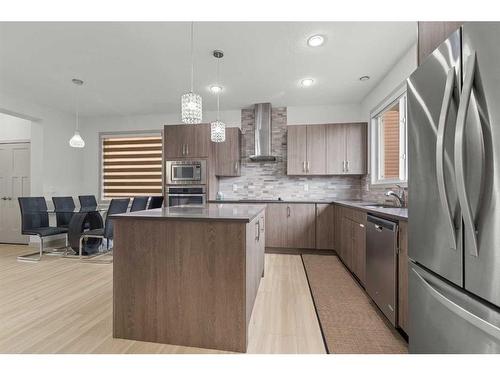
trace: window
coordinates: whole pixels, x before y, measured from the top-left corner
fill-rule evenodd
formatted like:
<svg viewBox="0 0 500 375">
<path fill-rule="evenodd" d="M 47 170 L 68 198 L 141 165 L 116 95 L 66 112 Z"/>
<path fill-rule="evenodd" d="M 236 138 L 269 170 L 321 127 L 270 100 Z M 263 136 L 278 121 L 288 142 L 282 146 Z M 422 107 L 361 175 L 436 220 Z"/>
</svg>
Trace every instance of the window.
<svg viewBox="0 0 500 375">
<path fill-rule="evenodd" d="M 101 187 L 101 199 L 105 200 L 120 197 L 127 197 L 157 195 L 162 195 L 162 139 L 161 134 L 155 133 L 156 134 L 138 135 L 101 135 L 102 162 Z"/>
<path fill-rule="evenodd" d="M 404 93 L 372 117 L 372 132 L 371 130 L 373 148 L 372 153 L 372 184 L 391 183 L 399 183 L 407 181 L 407 140 L 406 117 L 406 93 Z"/>
</svg>

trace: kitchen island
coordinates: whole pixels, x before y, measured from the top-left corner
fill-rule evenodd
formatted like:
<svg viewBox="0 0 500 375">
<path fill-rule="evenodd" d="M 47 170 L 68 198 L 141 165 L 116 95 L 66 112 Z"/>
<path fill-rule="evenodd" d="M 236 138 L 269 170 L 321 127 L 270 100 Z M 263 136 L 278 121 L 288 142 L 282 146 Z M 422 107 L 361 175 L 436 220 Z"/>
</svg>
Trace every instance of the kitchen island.
<svg viewBox="0 0 500 375">
<path fill-rule="evenodd" d="M 113 216 L 114 232 L 113 292 L 113 337 L 118 338 L 241 352 L 246 352 L 248 337 L 248 327 L 259 284 L 264 271 L 265 225 L 265 205 L 208 204 L 204 206 L 182 206 L 135 212 Z"/>
</svg>

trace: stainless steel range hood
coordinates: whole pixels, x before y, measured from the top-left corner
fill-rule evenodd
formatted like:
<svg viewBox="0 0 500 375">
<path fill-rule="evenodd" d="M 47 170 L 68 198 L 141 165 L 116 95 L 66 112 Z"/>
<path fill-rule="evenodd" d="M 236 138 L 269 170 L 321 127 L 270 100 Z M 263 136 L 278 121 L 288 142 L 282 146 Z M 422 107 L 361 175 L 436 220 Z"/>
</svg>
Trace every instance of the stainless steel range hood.
<svg viewBox="0 0 500 375">
<path fill-rule="evenodd" d="M 255 127 L 254 131 L 255 141 L 255 155 L 250 156 L 250 160 L 258 162 L 267 161 L 276 161 L 276 157 L 272 155 L 272 138 L 271 115 L 271 103 L 261 103 L 259 104 L 255 104 L 254 111 L 254 117 Z"/>
</svg>

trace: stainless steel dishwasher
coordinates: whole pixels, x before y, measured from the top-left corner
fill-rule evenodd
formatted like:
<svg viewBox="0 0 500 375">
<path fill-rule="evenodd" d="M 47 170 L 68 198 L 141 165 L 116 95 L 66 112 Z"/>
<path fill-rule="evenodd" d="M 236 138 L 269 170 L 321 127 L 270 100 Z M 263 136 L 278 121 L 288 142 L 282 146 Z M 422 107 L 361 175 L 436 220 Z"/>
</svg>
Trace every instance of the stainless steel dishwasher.
<svg viewBox="0 0 500 375">
<path fill-rule="evenodd" d="M 395 327 L 397 314 L 396 308 L 397 298 L 397 243 L 398 225 L 397 223 L 368 214 L 367 217 L 366 242 L 366 289 L 369 295 L 388 319 Z"/>
</svg>

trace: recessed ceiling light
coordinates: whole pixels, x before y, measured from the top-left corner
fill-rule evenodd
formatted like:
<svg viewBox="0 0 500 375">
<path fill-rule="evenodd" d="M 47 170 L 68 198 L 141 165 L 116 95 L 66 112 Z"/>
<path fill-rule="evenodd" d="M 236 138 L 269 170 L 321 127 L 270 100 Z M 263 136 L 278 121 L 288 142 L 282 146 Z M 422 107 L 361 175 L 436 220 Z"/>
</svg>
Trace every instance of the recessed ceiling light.
<svg viewBox="0 0 500 375">
<path fill-rule="evenodd" d="M 309 46 L 313 47 L 317 47 L 321 46 L 324 42 L 324 37 L 320 35 L 314 35 L 310 37 L 307 42 Z"/>
<path fill-rule="evenodd" d="M 308 87 L 312 85 L 313 85 L 314 81 L 314 80 L 310 78 L 306 78 L 301 81 L 301 85 L 304 87 Z"/>
<path fill-rule="evenodd" d="M 362 76 L 358 79 L 361 81 L 366 81 L 370 79 L 370 76 L 368 76 L 364 75 L 366 76 Z"/>
<path fill-rule="evenodd" d="M 210 91 L 214 94 L 220 93 L 223 89 L 222 86 L 218 85 L 214 85 L 210 86 Z"/>
</svg>

